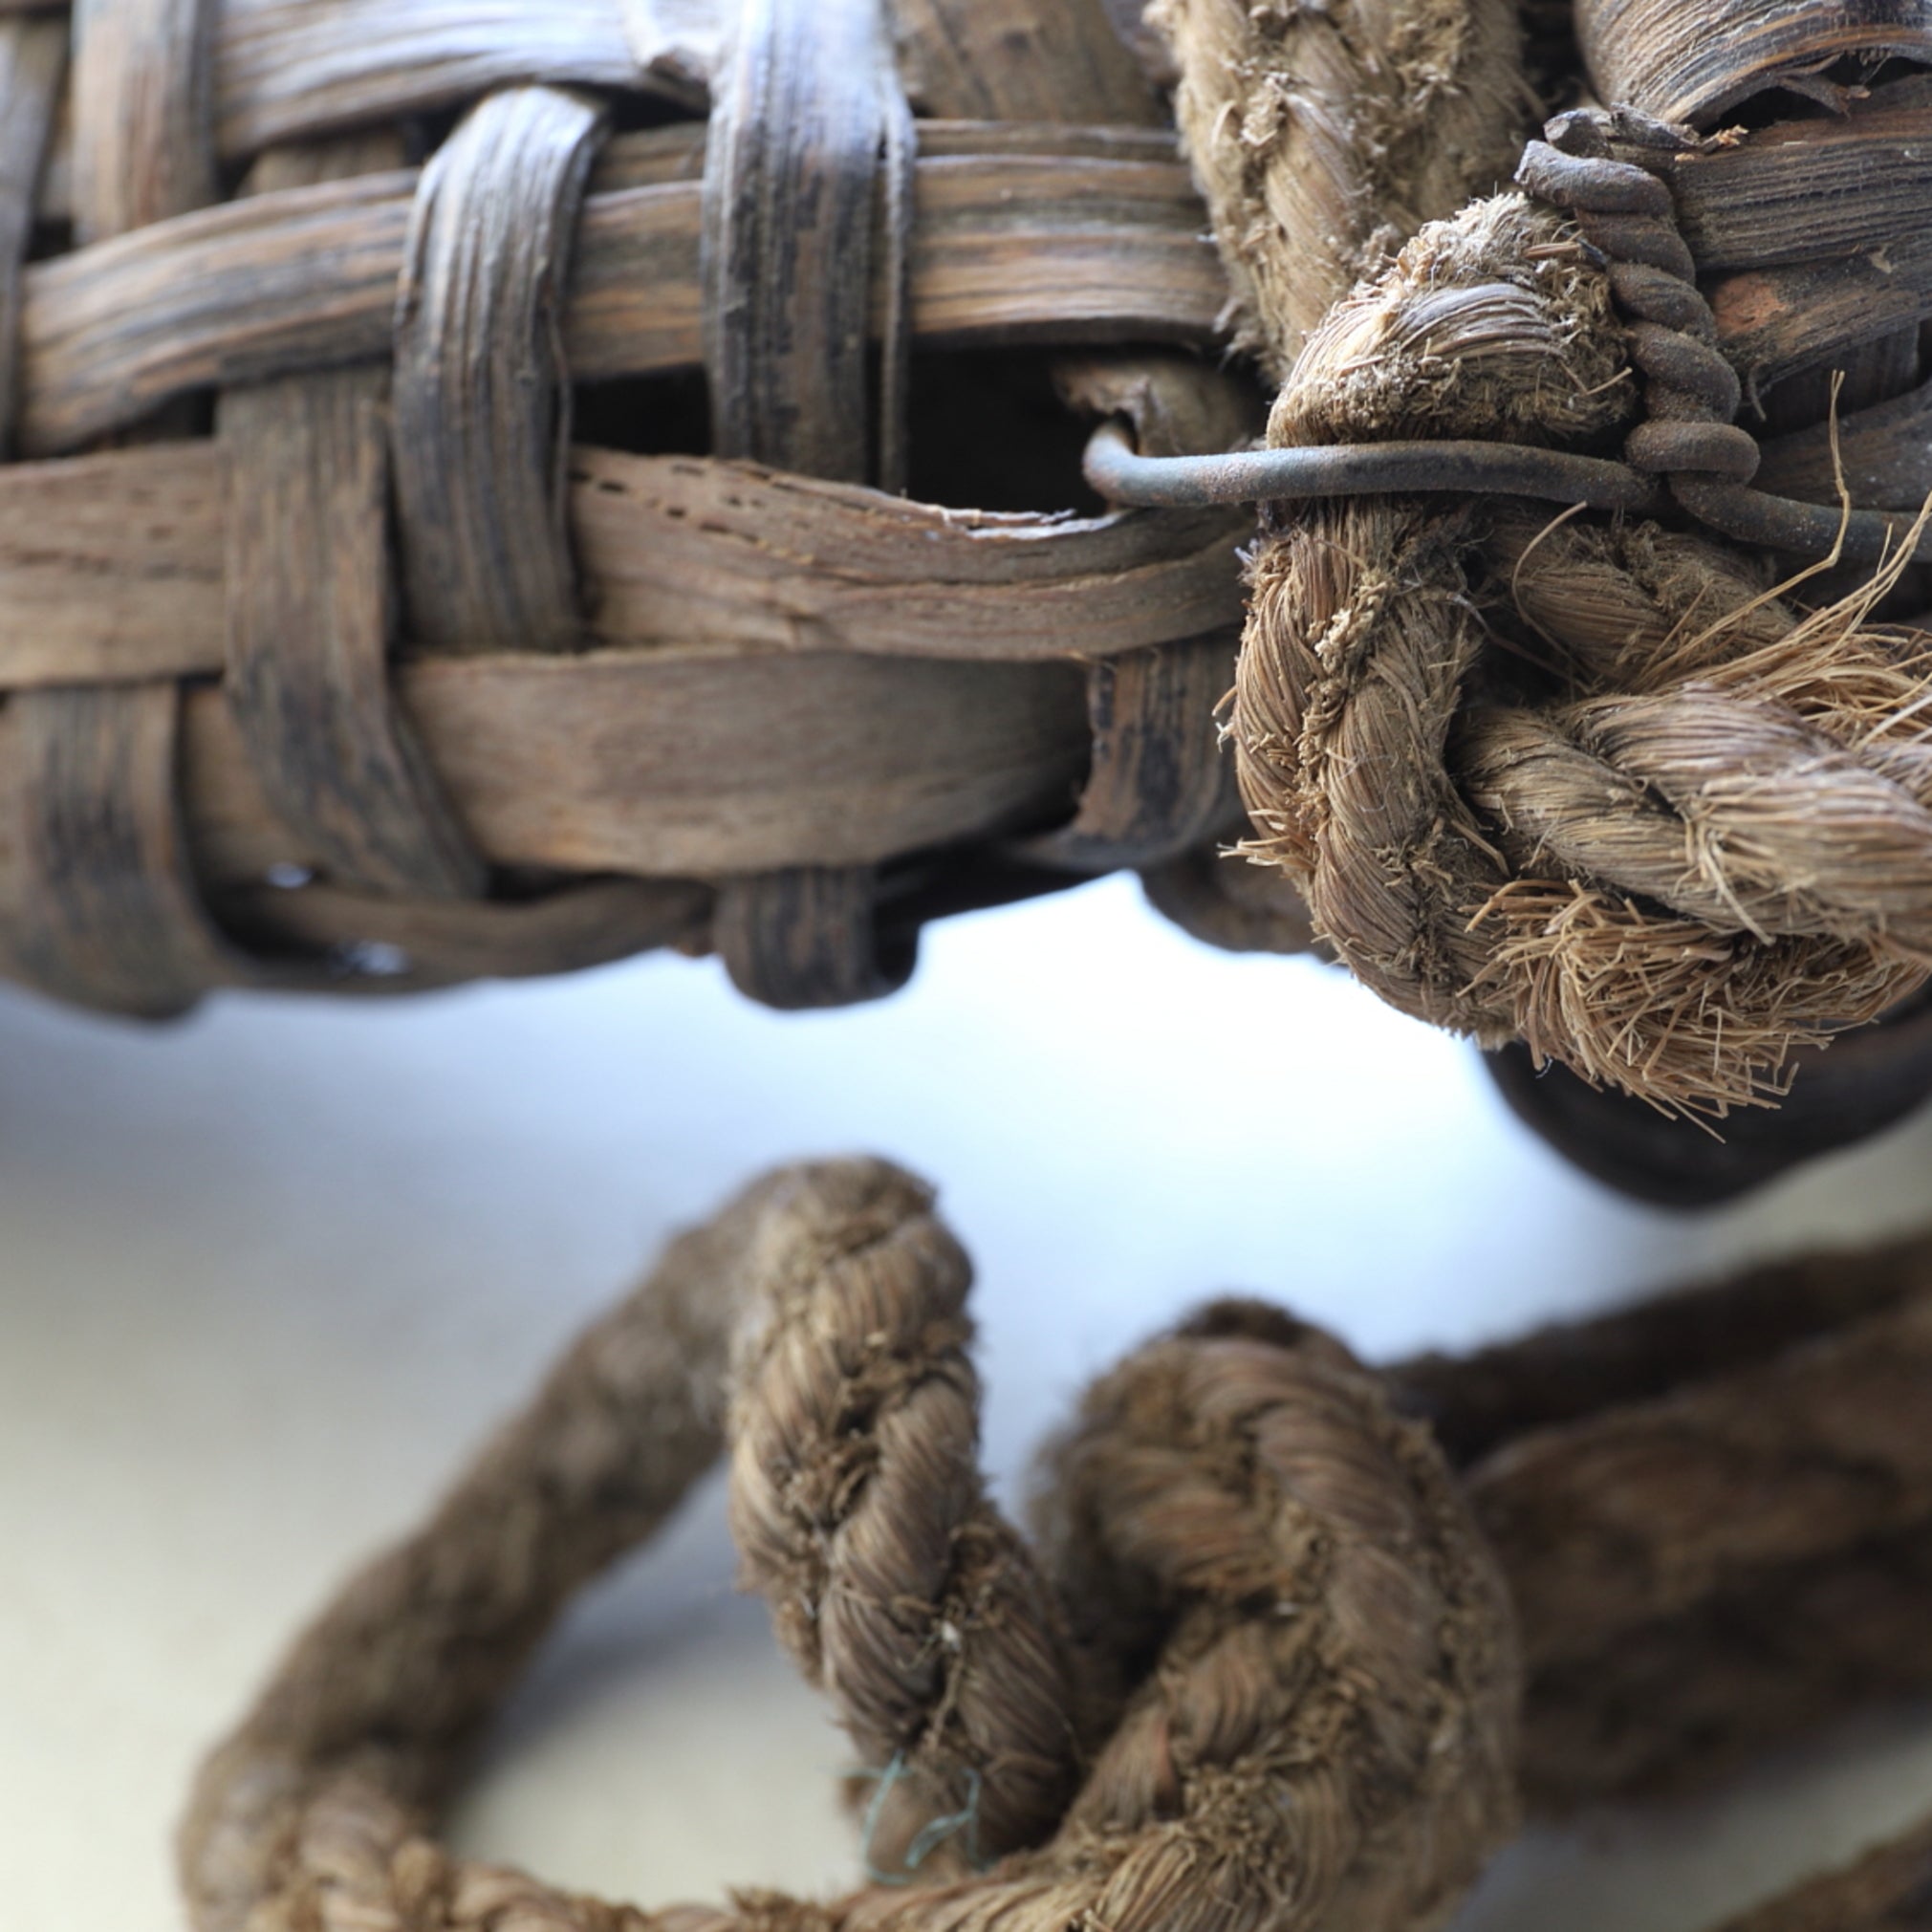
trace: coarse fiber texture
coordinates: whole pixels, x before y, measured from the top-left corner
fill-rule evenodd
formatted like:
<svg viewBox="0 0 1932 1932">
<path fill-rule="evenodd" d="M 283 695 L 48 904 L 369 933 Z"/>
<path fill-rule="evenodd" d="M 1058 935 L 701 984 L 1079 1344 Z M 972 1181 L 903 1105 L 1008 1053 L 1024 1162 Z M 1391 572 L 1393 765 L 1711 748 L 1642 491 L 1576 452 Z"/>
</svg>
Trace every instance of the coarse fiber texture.
<svg viewBox="0 0 1932 1932">
<path fill-rule="evenodd" d="M 1924 983 L 1932 928 L 1932 758 L 1921 741 L 1932 652 L 1919 634 L 1872 622 L 1896 566 L 1817 612 L 1776 595 L 1766 559 L 1643 519 L 1608 527 L 1529 506 L 1382 498 L 1269 512 L 1248 568 L 1249 616 L 1229 726 L 1253 831 L 1248 855 L 1286 867 L 1306 891 L 1316 929 L 1361 979 L 1402 1009 L 1496 1045 L 1509 1039 L 1670 1111 L 1709 1115 L 1777 1097 L 1791 1053 L 1890 1009 Z M 1573 227 L 1512 192 L 1428 227 L 1315 329 L 1271 411 L 1274 443 L 1487 434 L 1524 443 L 1586 441 L 1627 424 L 1637 401 L 1623 328 Z"/>
<path fill-rule="evenodd" d="M 1281 528 L 1250 565 L 1252 607 L 1232 724 L 1259 856 L 1285 865 L 1305 884 L 1317 928 L 1365 982 L 1403 1009 L 1492 1042 L 1521 1036 L 1538 1053 L 1672 1110 L 1707 1113 L 1776 1096 L 1790 1053 L 1888 1011 L 1924 984 L 1932 933 L 1932 762 L 1919 719 L 1932 678 L 1932 648 L 1922 635 L 1869 620 L 1883 581 L 1812 614 L 1770 595 L 1764 571 L 1726 547 L 1639 521 L 1617 531 L 1558 521 L 1539 509 L 1446 513 L 1416 504 L 1355 502 Z"/>
<path fill-rule="evenodd" d="M 1525 1801 L 1547 1811 L 1703 1782 L 1870 1701 L 1932 1688 L 1932 1456 L 1921 1395 L 1932 1367 L 1932 1245 L 1788 1263 L 1456 1360 L 1429 1357 L 1371 1376 L 1332 1337 L 1262 1302 L 1215 1301 L 1098 1379 L 1043 1462 L 1031 1542 L 993 1510 L 978 1471 L 965 1258 L 918 1181 L 880 1161 L 782 1169 L 676 1244 L 638 1292 L 585 1335 L 422 1530 L 356 1577 L 292 1652 L 246 1721 L 206 1765 L 181 1837 L 184 1878 L 197 1932 L 1056 1932 L 1079 1924 L 1149 1932 L 1411 1932 L 1439 1923 Z M 867 1770 L 852 1782 L 870 1883 L 823 1905 L 765 1893 L 652 1912 L 565 1895 L 524 1874 L 450 1857 L 433 1839 L 434 1815 L 498 1700 L 576 1587 L 653 1531 L 723 1449 L 743 1571 L 806 1676 L 828 1693 Z M 1932 1876 L 1923 1837 L 1840 1881 L 1858 1926 Z"/>
<path fill-rule="evenodd" d="M 1286 872 L 1307 897 L 1315 938 L 1400 1009 L 1497 1047 L 1510 1040 L 1672 1114 L 1711 1118 L 1782 1097 L 1792 1054 L 1892 1010 L 1921 988 L 1932 961 L 1932 766 L 1921 741 L 1932 653 L 1920 634 L 1873 621 L 1904 568 L 1895 559 L 1816 599 L 1777 595 L 1772 555 L 1684 532 L 1686 518 L 1617 524 L 1445 494 L 1268 505 L 1248 566 L 1248 618 L 1227 725 L 1253 832 L 1241 850 Z M 1516 172 L 1542 199 L 1488 191 L 1514 169 L 1526 90 L 1515 22 L 1479 0 L 1394 0 L 1387 8 L 1156 0 L 1180 75 L 1176 110 L 1240 312 L 1242 338 L 1280 384 L 1268 429 L 1272 446 L 1462 439 L 1568 447 L 1671 474 L 1678 511 L 1725 516 L 1724 482 L 1748 482 L 1759 454 L 1735 414 L 1762 379 L 1736 332 L 1748 291 L 1720 292 L 1727 322 L 1700 294 L 1695 271 L 1810 257 L 1825 247 L 1793 171 L 1831 151 L 1799 122 L 1758 142 L 1663 123 L 1649 100 L 1553 120 Z M 1921 205 L 1894 127 L 1918 135 L 1922 83 L 1903 80 L 1841 138 L 1863 172 Z M 1581 32 L 1604 44 L 1612 0 L 1582 0 Z M 1918 359 L 1915 313 L 1899 360 L 1908 383 Z M 1694 217 L 1677 230 L 1679 185 Z"/>
<path fill-rule="evenodd" d="M 1236 337 L 1279 380 L 1292 365 L 1304 337 L 1359 273 L 1422 225 L 1509 179 L 1533 104 L 1523 76 L 1519 23 L 1512 0 L 1341 0 L 1316 7 L 1294 0 L 1154 0 L 1145 17 L 1168 40 L 1179 72 L 1174 114 L 1207 204 L 1233 293 Z"/>
<path fill-rule="evenodd" d="M 977 1385 L 966 1355 L 967 1264 L 918 1182 L 882 1162 L 857 1161 L 779 1172 L 674 1248 L 637 1295 L 584 1337 L 421 1533 L 358 1576 L 296 1647 L 250 1718 L 205 1768 L 182 1838 L 185 1879 L 198 1932 L 504 1931 L 933 1932 L 1096 1924 L 1120 1932 L 1370 1932 L 1438 1923 L 1513 1823 L 1517 1663 L 1504 1586 L 1440 1453 L 1339 1344 L 1318 1332 L 1234 1306 L 1151 1344 L 1093 1389 L 1055 1456 L 1044 1536 L 1031 1549 L 988 1504 L 975 1462 Z M 868 1864 L 884 1878 L 916 1864 L 919 1885 L 877 1883 L 824 1906 L 766 1895 L 653 1914 L 563 1896 L 522 1875 L 451 1859 L 427 1834 L 430 1813 L 491 1706 L 573 1589 L 662 1521 L 727 1439 L 743 1579 L 768 1596 L 781 1639 L 834 1704 L 867 1765 Z"/>
</svg>

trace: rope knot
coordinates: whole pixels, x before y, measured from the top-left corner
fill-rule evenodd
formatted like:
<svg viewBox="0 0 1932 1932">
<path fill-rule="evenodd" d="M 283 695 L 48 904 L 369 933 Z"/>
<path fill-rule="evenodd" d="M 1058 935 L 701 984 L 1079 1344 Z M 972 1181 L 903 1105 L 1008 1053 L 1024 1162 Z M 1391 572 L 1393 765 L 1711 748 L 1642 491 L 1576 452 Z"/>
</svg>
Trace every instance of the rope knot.
<svg viewBox="0 0 1932 1932">
<path fill-rule="evenodd" d="M 541 1924 L 554 1932 L 975 1932 L 997 1923 L 1047 1932 L 1369 1932 L 1435 1922 L 1513 1826 L 1519 1671 L 1512 1618 L 1502 1578 L 1435 1444 L 1333 1336 L 1249 1304 L 1220 1304 L 1099 1380 L 1051 1458 L 1036 1539 L 1024 1540 L 990 1503 L 976 1462 L 977 1399 L 963 1308 L 969 1269 L 920 1183 L 879 1161 L 847 1161 L 776 1175 L 676 1248 L 633 1301 L 586 1336 L 423 1532 L 358 1577 L 293 1654 L 250 1718 L 205 1769 L 182 1844 L 198 1932 L 338 1932 L 378 1923 L 435 1932 Z M 824 1906 L 769 1894 L 651 1915 L 559 1894 L 522 1875 L 448 1858 L 423 1834 L 461 1753 L 575 1584 L 661 1522 L 720 1446 L 717 1393 L 727 1377 L 731 1518 L 744 1568 L 806 1677 L 826 1690 L 871 1775 L 857 1782 L 874 1883 Z"/>
<path fill-rule="evenodd" d="M 1493 1044 L 1523 1037 L 1536 1053 L 1673 1112 L 1712 1116 L 1780 1096 L 1791 1053 L 1879 1016 L 1920 988 L 1932 963 L 1932 768 L 1919 717 L 1932 682 L 1932 641 L 1872 619 L 1913 554 L 1910 542 L 1840 601 L 1812 610 L 1771 580 L 1770 558 L 1655 520 L 1579 521 L 1510 499 L 1357 498 L 1265 510 L 1229 728 L 1254 833 L 1244 851 L 1296 877 L 1319 932 L 1358 976 L 1400 1009 Z M 1505 193 L 1426 227 L 1313 329 L 1271 414 L 1271 443 L 1484 436 L 1594 449 L 1619 434 L 1628 465 L 1665 475 L 1680 506 L 1720 520 L 1747 498 L 1758 445 L 1732 419 L 1741 402 L 1657 169 L 1697 135 L 1624 111 L 1562 117 L 1526 149 L 1518 179 L 1540 199 Z"/>
</svg>

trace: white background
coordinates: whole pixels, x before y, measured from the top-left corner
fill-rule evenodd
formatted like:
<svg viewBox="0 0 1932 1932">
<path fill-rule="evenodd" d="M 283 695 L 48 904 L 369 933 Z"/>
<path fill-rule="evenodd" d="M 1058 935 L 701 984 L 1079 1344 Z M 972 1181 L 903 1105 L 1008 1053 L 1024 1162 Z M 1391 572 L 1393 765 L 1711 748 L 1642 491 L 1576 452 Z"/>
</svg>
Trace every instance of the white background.
<svg viewBox="0 0 1932 1932">
<path fill-rule="evenodd" d="M 1724 1214 L 1687 1219 L 1631 1207 L 1573 1174 L 1509 1119 L 1468 1051 L 1398 1017 L 1313 963 L 1217 956 L 1163 926 L 1121 880 L 933 931 L 914 988 L 892 1003 L 846 1014 L 781 1020 L 738 1001 L 714 965 L 657 960 L 568 981 L 384 1006 L 231 997 L 177 1029 L 141 1031 L 0 993 L 0 1898 L 19 1932 L 135 1932 L 178 1926 L 166 1839 L 198 1750 L 237 1714 L 285 1640 L 352 1563 L 409 1525 L 573 1330 L 624 1289 L 664 1236 L 773 1161 L 873 1149 L 926 1172 L 979 1265 L 988 1459 L 1009 1494 L 1026 1452 L 1091 1373 L 1212 1290 L 1261 1291 L 1336 1329 L 1371 1357 L 1504 1335 L 1774 1249 L 1892 1231 L 1931 1219 L 1932 1121 L 1922 1120 Z M 817 1889 L 854 1877 L 853 1842 L 832 1801 L 842 1743 L 776 1656 L 757 1606 L 732 1597 L 718 1494 L 707 1489 L 665 1544 L 594 1591 L 543 1657 L 453 1827 L 461 1844 L 575 1885 L 661 1904 L 757 1881 Z M 1532 1834 L 1496 1869 L 1458 1932 L 1689 1932 L 1932 1808 L 1932 1712 L 1870 1721 L 1695 1808 L 1596 1817 L 1575 1832 Z"/>
</svg>

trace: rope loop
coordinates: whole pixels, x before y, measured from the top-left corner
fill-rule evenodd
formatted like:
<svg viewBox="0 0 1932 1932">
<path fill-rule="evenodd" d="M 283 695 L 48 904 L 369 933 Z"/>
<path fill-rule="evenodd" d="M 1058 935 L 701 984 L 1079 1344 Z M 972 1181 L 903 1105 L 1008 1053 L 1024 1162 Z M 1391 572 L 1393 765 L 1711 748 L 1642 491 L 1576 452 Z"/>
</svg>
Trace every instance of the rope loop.
<svg viewBox="0 0 1932 1932">
<path fill-rule="evenodd" d="M 919 1180 L 879 1160 L 845 1160 L 777 1171 L 670 1248 L 646 1282 L 580 1338 L 422 1529 L 347 1583 L 201 1772 L 180 1847 L 195 1932 L 1422 1932 L 1441 1923 L 1525 1802 L 1547 1813 L 1700 1785 L 1865 1704 L 1932 1685 L 1932 1452 L 1921 1419 L 1932 1353 L 1932 1241 L 1785 1262 L 1456 1358 L 1427 1355 L 1371 1375 L 1335 1338 L 1263 1302 L 1214 1301 L 1097 1379 L 1045 1459 L 1031 1538 L 990 1505 L 978 1468 L 966 1259 Z M 825 1904 L 767 1892 L 649 1912 L 564 1893 L 528 1875 L 451 1856 L 434 1822 L 478 1734 L 573 1594 L 656 1530 L 722 1454 L 744 1584 L 766 1596 L 780 1640 L 833 1703 L 865 1769 L 846 1781 L 861 1830 L 866 1883 Z M 1886 1899 L 1924 1894 L 1932 1828 L 1899 1846 L 1884 1889 L 1805 1923 L 1878 1927 Z"/>
<path fill-rule="evenodd" d="M 782 1171 L 677 1245 L 633 1299 L 587 1335 L 421 1532 L 357 1577 L 295 1649 L 247 1721 L 205 1768 L 181 1844 L 196 1932 L 345 1932 L 380 1923 L 419 1932 L 973 1932 L 995 1925 L 1143 1932 L 1366 1932 L 1435 1921 L 1513 1826 L 1518 1660 L 1505 1586 L 1440 1451 L 1336 1340 L 1264 1310 L 1226 1305 L 1140 1351 L 1091 1391 L 1055 1456 L 1040 1536 L 1030 1544 L 994 1509 L 976 1464 L 977 1383 L 966 1353 L 968 1265 L 918 1181 L 877 1161 Z M 581 1899 L 445 1853 L 427 1828 L 464 1748 L 575 1588 L 662 1522 L 722 1447 L 744 1583 L 767 1596 L 781 1641 L 832 1702 L 869 1772 L 857 1782 L 873 1883 L 827 1906 L 769 1895 L 653 1914 Z"/>
</svg>

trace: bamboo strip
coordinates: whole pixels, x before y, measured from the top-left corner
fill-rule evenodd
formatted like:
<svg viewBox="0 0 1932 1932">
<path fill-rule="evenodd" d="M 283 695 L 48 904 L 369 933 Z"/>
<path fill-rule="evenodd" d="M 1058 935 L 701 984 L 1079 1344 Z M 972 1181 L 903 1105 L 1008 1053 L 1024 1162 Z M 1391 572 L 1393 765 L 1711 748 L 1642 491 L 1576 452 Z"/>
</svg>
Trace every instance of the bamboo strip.
<svg viewBox="0 0 1932 1932">
<path fill-rule="evenodd" d="M 183 694 L 171 681 L 111 687 L 77 685 L 34 692 L 6 706 L 5 808 L 11 875 L 0 894 L 0 948 L 12 975 L 68 1001 L 156 1018 L 180 1014 L 231 971 L 232 952 L 206 914 L 178 812 L 177 747 Z"/>
<path fill-rule="evenodd" d="M 499 864 L 658 876 L 705 876 L 808 863 L 863 864 L 1066 813 L 1089 752 L 1082 676 L 1075 666 L 944 663 L 857 658 L 625 652 L 561 660 L 546 655 L 432 660 L 402 667 L 396 684 L 462 819 L 484 855 Z M 218 879 L 262 879 L 275 863 L 309 864 L 309 855 L 283 848 L 216 689 L 193 697 L 187 715 L 187 806 L 201 861 Z"/>
<path fill-rule="evenodd" d="M 1075 119 L 1158 125 L 1164 118 L 1157 96 L 1098 0 L 894 0 L 898 40 L 909 93 L 917 106 L 933 115 L 982 115 L 1027 121 Z"/>
<path fill-rule="evenodd" d="M 589 170 L 607 129 L 603 110 L 575 92 L 520 86 L 486 97 L 430 160 L 419 182 L 396 313 L 393 461 L 398 527 L 407 605 L 416 632 L 444 646 L 560 648 L 575 636 L 578 622 L 562 490 L 570 439 L 572 394 L 560 355 L 558 313 Z"/>
<path fill-rule="evenodd" d="M 1833 62 L 1858 57 L 1875 64 L 1889 54 L 1923 60 L 1932 54 L 1932 0 L 1835 0 L 1830 5 L 1769 5 L 1763 0 L 1598 0 L 1578 10 L 1578 36 L 1598 98 L 1632 104 L 1664 119 L 1709 126 L 1728 108 L 1753 94 L 1778 86 L 1840 103 L 1845 91 L 1822 76 Z"/>
<path fill-rule="evenodd" d="M 1882 249 L 1826 262 L 1810 262 L 1716 276 L 1706 290 L 1723 349 L 1752 398 L 1783 380 L 1857 347 L 1932 319 L 1932 233 L 1909 230 Z"/>
<path fill-rule="evenodd" d="M 928 159 L 981 155 L 1070 156 L 1147 163 L 1171 163 L 1180 159 L 1176 140 L 1170 128 L 978 119 L 923 119 L 918 128 L 920 153 Z M 592 173 L 591 194 L 599 195 L 673 181 L 697 181 L 704 171 L 707 128 L 703 120 L 684 120 L 619 135 L 605 145 Z M 37 214 L 42 221 L 64 222 L 72 215 L 71 127 L 65 122 L 65 97 L 40 185 Z M 387 138 L 384 129 L 368 138 Z"/>
<path fill-rule="evenodd" d="M 336 884 L 440 900 L 483 896 L 488 883 L 393 701 L 386 656 L 392 609 L 388 543 L 390 419 L 386 405 L 386 373 L 378 369 L 323 373 L 228 393 L 220 400 L 219 433 L 230 471 L 225 694 L 279 816 L 313 839 Z"/>
<path fill-rule="evenodd" d="M 1051 821 L 1069 811 L 1089 756 L 1083 677 L 1076 665 L 942 663 L 843 657 L 774 657 L 751 665 L 740 655 L 611 651 L 572 660 L 522 655 L 428 661 L 401 668 L 396 687 L 464 824 L 489 861 L 587 874 L 702 877 L 810 863 L 871 864 L 908 852 Z M 275 818 L 219 686 L 202 686 L 186 696 L 181 774 L 196 875 L 215 896 L 319 869 L 324 857 Z M 0 926 L 18 915 L 27 886 L 16 821 L 0 813 Z M 17 763 L 17 705 L 0 708 L 0 770 Z"/>
<path fill-rule="evenodd" d="M 67 38 L 58 21 L 0 18 L 0 462 L 12 454 L 22 266 L 31 242 L 36 185 L 44 171 L 49 131 L 67 60 Z"/>
<path fill-rule="evenodd" d="M 520 978 L 580 970 L 668 945 L 695 952 L 703 949 L 714 894 L 695 880 L 596 879 L 526 900 L 466 901 L 395 900 L 312 882 L 293 891 L 270 885 L 225 893 L 220 909 L 226 925 L 271 956 L 272 983 L 340 993 L 401 994 L 484 979 Z"/>
<path fill-rule="evenodd" d="M 1683 154 L 1672 169 L 1681 230 L 1703 272 L 1769 268 L 1879 250 L 1920 221 L 1932 192 L 1932 87 L 1914 79 L 1878 93 L 1840 120 L 1784 121 L 1747 136 L 1740 144 Z"/>
<path fill-rule="evenodd" d="M 218 142 L 225 158 L 240 158 L 273 143 L 444 108 L 510 83 L 537 81 L 662 92 L 684 102 L 696 100 L 716 50 L 718 10 L 711 5 L 621 6 L 615 0 L 226 0 L 215 43 Z"/>
<path fill-rule="evenodd" d="M 130 423 L 180 393 L 386 356 L 416 176 L 403 172 L 265 195 L 180 219 L 32 267 L 23 280 L 21 442 L 28 454 L 54 454 Z M 1174 163 L 997 155 L 925 159 L 918 166 L 911 273 L 914 334 L 926 341 L 1210 339 L 1226 289 L 1184 168 Z M 701 191 L 696 182 L 673 182 L 590 199 L 581 221 L 566 329 L 568 363 L 583 380 L 694 367 L 702 357 L 698 266 Z"/>
<path fill-rule="evenodd" d="M 0 466 L 0 688 L 70 682 L 127 682 L 152 677 L 218 673 L 222 664 L 226 621 L 227 467 L 215 445 L 202 442 L 114 451 L 54 463 Z"/>
<path fill-rule="evenodd" d="M 17 693 L 8 703 L 13 755 L 9 762 L 27 877 L 6 942 L 23 978 L 58 997 L 108 1009 L 159 1015 L 184 1010 L 229 967 L 230 949 L 205 912 L 182 825 L 177 772 L 183 692 L 173 680 L 130 684 L 76 684 Z M 77 0 L 71 18 L 74 229 L 79 241 L 109 243 L 128 229 L 191 215 L 221 193 L 212 131 L 210 43 L 217 10 L 212 0 Z M 156 437 L 184 434 L 190 418 L 146 424 Z"/>
<path fill-rule="evenodd" d="M 210 34 L 216 10 L 209 0 L 76 0 L 73 15 L 74 191 L 76 238 L 83 243 L 103 240 L 205 206 L 220 197 L 212 132 Z"/>
<path fill-rule="evenodd" d="M 573 511 L 580 562 L 597 590 L 593 633 L 611 644 L 678 640 L 724 644 L 964 658 L 1102 655 L 1193 636 L 1240 618 L 1237 545 L 1248 535 L 1247 518 L 1219 511 L 1180 515 L 1130 512 L 1087 519 L 962 513 L 748 466 L 684 458 L 647 459 L 579 449 Z"/>
<path fill-rule="evenodd" d="M 28 270 L 22 326 L 22 442 L 30 453 L 51 454 L 126 424 L 181 392 L 385 356 L 415 175 L 401 173 L 267 196 L 185 217 Z M 1129 130 L 1032 131 L 946 124 L 922 140 L 911 267 L 914 333 L 923 342 L 1210 340 L 1227 292 L 1187 175 L 1169 149 Z M 639 183 L 594 194 L 584 207 L 566 326 L 569 363 L 587 381 L 696 367 L 703 354 L 698 259 L 702 141 L 659 131 L 614 141 L 601 180 Z M 1708 288 L 1725 349 L 1754 392 L 1847 348 L 1932 315 L 1932 241 L 1908 232 L 1885 248 L 1719 274 Z M 1686 227 L 1726 260 L 1781 215 L 1792 163 L 1777 141 L 1681 163 L 1680 201 Z M 1842 170 L 1891 167 L 1898 194 L 1917 194 L 1924 164 L 1906 130 L 1929 111 L 1905 105 L 1886 112 L 1869 143 L 1863 116 L 1834 134 L 1832 151 Z M 1791 249 L 1823 249 L 1829 238 L 1808 228 Z M 1058 152 L 1012 152 L 1017 142 Z"/>
<path fill-rule="evenodd" d="M 1183 639 L 1238 619 L 1240 596 L 1234 553 L 1248 527 L 1240 511 L 1125 512 L 1096 518 L 966 514 L 843 486 L 698 458 L 648 458 L 577 447 L 568 505 L 597 643 L 619 649 L 704 644 L 723 650 L 841 651 L 901 657 L 1075 660 Z M 0 690 L 45 684 L 219 674 L 227 621 L 227 459 L 215 444 L 186 443 L 0 468 Z"/>
<path fill-rule="evenodd" d="M 29 455 L 69 448 L 137 421 L 173 397 L 198 387 L 228 386 L 357 361 L 388 358 L 393 312 L 416 176 L 405 171 L 265 194 L 169 221 L 31 267 L 22 321 L 20 443 Z"/>
</svg>

